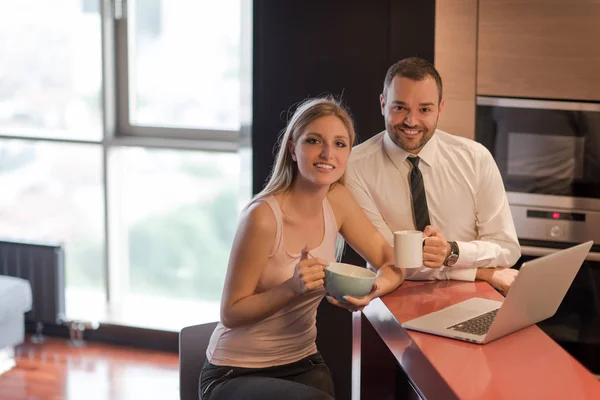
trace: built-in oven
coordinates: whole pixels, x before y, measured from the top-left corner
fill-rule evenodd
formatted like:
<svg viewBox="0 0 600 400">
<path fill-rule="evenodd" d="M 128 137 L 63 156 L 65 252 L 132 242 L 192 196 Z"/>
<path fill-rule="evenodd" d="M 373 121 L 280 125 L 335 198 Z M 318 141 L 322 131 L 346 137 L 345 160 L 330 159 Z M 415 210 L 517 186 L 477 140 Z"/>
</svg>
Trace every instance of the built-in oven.
<svg viewBox="0 0 600 400">
<path fill-rule="evenodd" d="M 594 245 L 555 316 L 539 324 L 546 332 L 595 373 L 600 375 L 600 103 L 592 103 L 488 97 L 477 97 L 476 140 L 488 148 L 496 160 L 505 185 L 523 255 L 516 267 L 520 266 L 523 262 L 584 241 L 593 240 Z"/>
</svg>

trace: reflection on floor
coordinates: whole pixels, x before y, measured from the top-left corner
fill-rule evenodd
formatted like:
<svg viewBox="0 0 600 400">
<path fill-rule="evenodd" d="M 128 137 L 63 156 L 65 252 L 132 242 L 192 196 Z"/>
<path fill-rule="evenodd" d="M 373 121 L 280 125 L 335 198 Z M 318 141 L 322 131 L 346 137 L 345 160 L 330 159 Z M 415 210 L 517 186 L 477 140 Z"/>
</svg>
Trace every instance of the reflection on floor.
<svg viewBox="0 0 600 400">
<path fill-rule="evenodd" d="M 169 353 L 89 342 L 86 348 L 73 348 L 68 345 L 68 340 L 60 338 L 49 338 L 47 342 L 40 345 L 30 343 L 29 338 L 26 343 L 16 348 L 16 367 L 0 376 L 0 400 L 11 400 L 35 399 L 44 400 L 85 400 L 178 399 L 178 354 Z"/>
</svg>

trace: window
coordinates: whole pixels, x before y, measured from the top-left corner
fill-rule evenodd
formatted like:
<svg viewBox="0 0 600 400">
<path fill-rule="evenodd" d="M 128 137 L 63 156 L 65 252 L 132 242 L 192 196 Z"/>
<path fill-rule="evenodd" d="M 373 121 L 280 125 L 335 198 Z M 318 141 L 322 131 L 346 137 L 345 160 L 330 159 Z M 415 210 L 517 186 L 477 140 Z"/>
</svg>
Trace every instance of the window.
<svg viewBox="0 0 600 400">
<path fill-rule="evenodd" d="M 129 1 L 126 16 L 118 21 L 128 40 L 118 43 L 128 56 L 125 64 L 127 68 L 120 70 L 120 77 L 126 78 L 120 84 L 126 89 L 121 92 L 120 104 L 127 105 L 118 119 L 122 133 L 150 136 L 168 134 L 173 137 L 237 141 L 240 127 L 241 48 L 241 0 L 204 1 L 192 0 L 147 1 Z"/>
<path fill-rule="evenodd" d="M 26 0 L 16 1 L 0 0 L 0 128 L 3 135 L 98 141 L 102 140 L 102 115 L 101 92 L 102 75 L 100 14 L 83 12 L 77 1 L 67 0 Z"/>
<path fill-rule="evenodd" d="M 2 192 L 0 199 L 0 236 L 17 240 L 63 243 L 65 249 L 66 301 L 67 315 L 81 317 L 82 311 L 75 308 L 78 304 L 68 299 L 84 294 L 87 298 L 87 306 L 95 308 L 95 314 L 102 313 L 106 301 L 104 271 L 104 215 L 102 177 L 102 148 L 96 145 L 14 140 L 0 140 L 0 185 Z"/>
<path fill-rule="evenodd" d="M 218 320 L 221 291 L 239 211 L 250 198 L 249 149 L 242 144 L 240 132 L 247 132 L 251 114 L 251 2 L 247 0 L 227 0 L 216 2 L 205 0 L 29 0 L 15 1 L 0 0 L 0 188 L 0 236 L 15 240 L 33 240 L 65 243 L 67 318 L 78 318 L 176 331 L 187 325 Z"/>
<path fill-rule="evenodd" d="M 123 302 L 122 321 L 155 328 L 165 328 L 171 325 L 187 325 L 218 320 L 220 299 L 230 250 L 236 228 L 240 197 L 239 187 L 240 159 L 236 153 L 216 153 L 196 151 L 162 150 L 139 148 L 117 148 L 111 150 L 112 178 L 109 188 L 113 193 L 113 222 L 120 245 L 114 250 L 117 261 L 113 273 L 118 275 L 122 292 L 116 294 Z"/>
</svg>

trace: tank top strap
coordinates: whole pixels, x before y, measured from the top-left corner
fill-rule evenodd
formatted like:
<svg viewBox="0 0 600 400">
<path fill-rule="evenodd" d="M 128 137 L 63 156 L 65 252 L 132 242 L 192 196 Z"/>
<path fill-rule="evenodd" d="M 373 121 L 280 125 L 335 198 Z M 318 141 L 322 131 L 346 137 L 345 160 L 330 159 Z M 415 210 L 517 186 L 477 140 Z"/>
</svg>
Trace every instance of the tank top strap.
<svg viewBox="0 0 600 400">
<path fill-rule="evenodd" d="M 274 196 L 271 195 L 258 200 L 266 203 L 271 209 L 275 217 L 277 226 L 276 235 L 269 257 L 271 257 L 277 253 L 279 249 L 282 244 L 282 236 L 283 222 L 282 213 L 278 203 Z"/>
<path fill-rule="evenodd" d="M 324 221 L 325 219 L 325 233 L 326 237 L 330 237 L 337 238 L 338 233 L 338 226 L 334 211 L 326 196 L 323 202 L 323 208 L 325 216 Z"/>
</svg>

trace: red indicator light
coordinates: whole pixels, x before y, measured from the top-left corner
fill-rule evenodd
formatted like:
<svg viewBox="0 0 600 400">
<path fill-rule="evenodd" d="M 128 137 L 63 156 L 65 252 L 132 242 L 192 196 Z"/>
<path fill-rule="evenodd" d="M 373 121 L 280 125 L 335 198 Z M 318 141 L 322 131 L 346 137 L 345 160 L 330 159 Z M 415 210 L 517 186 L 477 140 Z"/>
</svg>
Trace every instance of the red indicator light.
<svg viewBox="0 0 600 400">
<path fill-rule="evenodd" d="M 553 212 L 552 214 L 552 218 L 555 219 L 559 219 L 560 217 L 560 213 L 556 212 Z"/>
</svg>

